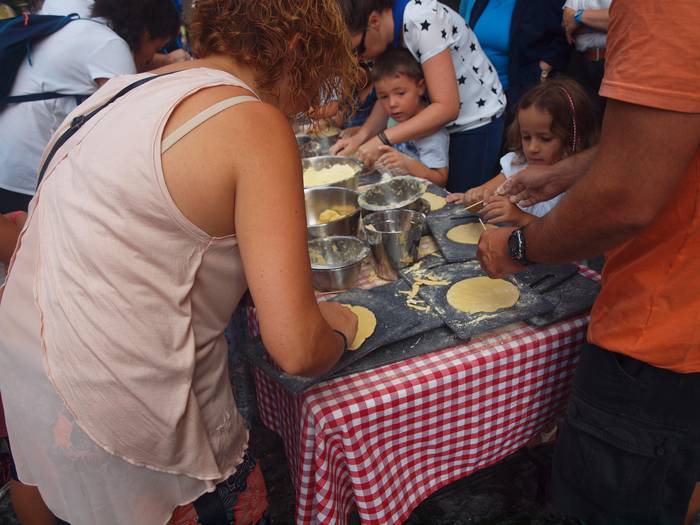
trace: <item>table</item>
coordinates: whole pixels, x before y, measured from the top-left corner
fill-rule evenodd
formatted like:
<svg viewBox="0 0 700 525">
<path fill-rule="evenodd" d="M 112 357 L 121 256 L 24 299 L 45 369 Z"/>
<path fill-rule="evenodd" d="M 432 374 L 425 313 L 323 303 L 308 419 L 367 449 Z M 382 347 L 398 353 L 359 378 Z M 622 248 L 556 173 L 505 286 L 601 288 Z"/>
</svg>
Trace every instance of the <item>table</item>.
<svg viewBox="0 0 700 525">
<path fill-rule="evenodd" d="M 563 410 L 588 323 L 586 314 L 539 329 L 521 323 L 482 338 L 393 364 L 320 383 L 301 395 L 291 395 L 256 368 L 255 375 L 260 415 L 265 425 L 282 436 L 297 496 L 295 523 L 344 523 L 355 504 L 363 524 L 389 525 L 402 522 L 421 501 L 443 486 L 493 464 L 522 447 Z M 593 272 L 582 270 L 588 277 L 599 277 Z"/>
</svg>

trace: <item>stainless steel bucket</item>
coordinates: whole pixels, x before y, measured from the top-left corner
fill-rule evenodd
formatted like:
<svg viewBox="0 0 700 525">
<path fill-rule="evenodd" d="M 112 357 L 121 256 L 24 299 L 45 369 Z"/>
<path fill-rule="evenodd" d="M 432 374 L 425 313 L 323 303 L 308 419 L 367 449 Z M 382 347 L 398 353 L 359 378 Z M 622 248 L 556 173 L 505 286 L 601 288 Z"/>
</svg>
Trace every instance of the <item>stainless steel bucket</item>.
<svg viewBox="0 0 700 525">
<path fill-rule="evenodd" d="M 377 212 L 368 215 L 363 219 L 365 235 L 373 255 L 377 275 L 386 280 L 395 280 L 399 278 L 399 271 L 402 267 L 412 264 L 417 260 L 420 241 L 425 218 L 423 214 L 415 211 L 402 209 Z"/>
</svg>

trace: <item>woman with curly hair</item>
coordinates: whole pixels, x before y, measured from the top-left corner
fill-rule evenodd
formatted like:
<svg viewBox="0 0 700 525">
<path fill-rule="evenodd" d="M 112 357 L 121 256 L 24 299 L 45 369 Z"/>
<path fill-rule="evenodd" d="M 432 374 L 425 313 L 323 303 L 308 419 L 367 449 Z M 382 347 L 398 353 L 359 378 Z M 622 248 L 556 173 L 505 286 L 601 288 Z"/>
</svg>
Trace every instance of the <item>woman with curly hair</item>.
<svg viewBox="0 0 700 525">
<path fill-rule="evenodd" d="M 235 523 L 255 523 L 263 517 L 267 503 L 263 477 L 248 451 L 248 433 L 234 402 L 228 372 L 224 327 L 247 288 L 255 301 L 262 339 L 270 355 L 289 374 L 316 375 L 331 369 L 355 334 L 358 319 L 349 310 L 331 302 L 317 304 L 311 283 L 300 159 L 288 118 L 319 104 L 320 93 L 333 92 L 350 101 L 358 68 L 335 0 L 198 0 L 191 27 L 192 44 L 199 59 L 148 74 L 112 79 L 62 125 L 102 104 L 134 81 L 154 77 L 103 109 L 57 151 L 39 187 L 12 262 L 0 308 L 0 383 L 11 444 L 21 487 L 36 486 L 52 513 L 73 525 Z"/>
<path fill-rule="evenodd" d="M 26 210 L 36 188 L 38 168 L 43 150 L 56 128 L 81 100 L 86 98 L 112 77 L 147 70 L 155 52 L 177 34 L 179 27 L 178 13 L 170 0 L 96 0 L 92 8 L 92 16 L 74 21 L 34 45 L 17 72 L 10 96 L 47 95 L 46 99 L 7 104 L 0 108 L 0 213 Z M 88 0 L 68 2 L 64 0 L 48 0 L 42 13 L 67 15 L 76 11 L 82 15 L 90 12 L 92 2 Z"/>
</svg>

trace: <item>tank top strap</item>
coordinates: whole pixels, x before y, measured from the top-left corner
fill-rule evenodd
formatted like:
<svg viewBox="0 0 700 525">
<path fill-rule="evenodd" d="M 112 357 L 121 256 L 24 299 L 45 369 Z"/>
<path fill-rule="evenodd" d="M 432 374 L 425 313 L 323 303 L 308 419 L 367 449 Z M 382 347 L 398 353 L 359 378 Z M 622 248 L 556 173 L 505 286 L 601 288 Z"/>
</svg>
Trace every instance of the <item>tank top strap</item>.
<svg viewBox="0 0 700 525">
<path fill-rule="evenodd" d="M 251 96 L 245 96 L 243 95 L 229 98 L 221 101 L 200 112 L 178 128 L 162 141 L 161 154 L 163 154 L 189 133 L 208 120 L 223 111 L 238 104 L 246 102 L 261 102 L 258 98 Z"/>
</svg>

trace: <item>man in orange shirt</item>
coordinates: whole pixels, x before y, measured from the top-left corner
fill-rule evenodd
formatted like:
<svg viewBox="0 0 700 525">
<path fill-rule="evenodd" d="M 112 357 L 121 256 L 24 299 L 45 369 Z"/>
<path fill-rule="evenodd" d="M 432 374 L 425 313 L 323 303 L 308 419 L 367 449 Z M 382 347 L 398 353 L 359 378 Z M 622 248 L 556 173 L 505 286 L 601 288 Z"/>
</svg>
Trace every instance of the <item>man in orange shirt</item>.
<svg viewBox="0 0 700 525">
<path fill-rule="evenodd" d="M 557 509 L 592 524 L 689 524 L 700 508 L 700 366 L 700 48 L 698 41 L 700 1 L 617 0 L 611 5 L 606 71 L 600 94 L 609 98 L 599 148 L 566 160 L 553 168 L 532 167 L 512 179 L 505 191 L 524 204 L 546 199 L 572 186 L 553 212 L 521 230 L 502 228 L 483 233 L 478 254 L 484 269 L 494 278 L 521 270 L 524 263 L 573 261 L 606 252 L 602 291 L 592 311 L 588 347 L 583 351 L 574 382 L 572 396 L 556 448 L 553 469 L 552 496 Z"/>
</svg>

